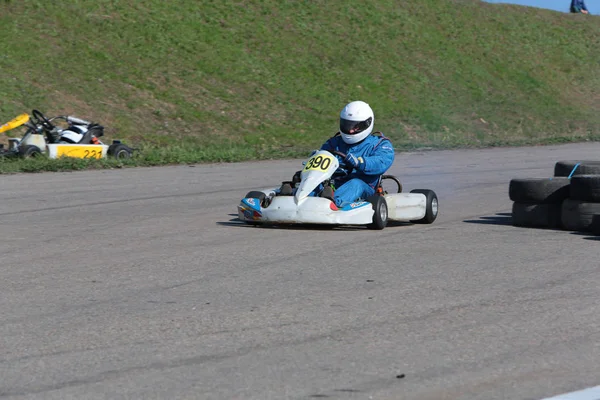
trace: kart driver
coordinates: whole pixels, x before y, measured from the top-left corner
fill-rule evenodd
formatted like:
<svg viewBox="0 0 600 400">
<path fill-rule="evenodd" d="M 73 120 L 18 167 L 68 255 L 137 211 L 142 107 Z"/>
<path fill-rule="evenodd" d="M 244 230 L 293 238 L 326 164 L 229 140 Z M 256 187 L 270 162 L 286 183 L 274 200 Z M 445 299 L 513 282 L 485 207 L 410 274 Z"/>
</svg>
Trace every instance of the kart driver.
<svg viewBox="0 0 600 400">
<path fill-rule="evenodd" d="M 340 114 L 340 131 L 322 145 L 321 150 L 332 151 L 336 150 L 347 155 L 344 159 L 336 155 L 349 171 L 347 175 L 334 178 L 334 187 L 328 186 L 321 186 L 310 195 L 328 198 L 339 207 L 343 207 L 360 199 L 365 199 L 375 193 L 375 188 L 381 175 L 385 173 L 391 166 L 394 160 L 394 149 L 391 141 L 379 132 L 373 135 L 374 114 L 370 106 L 362 101 L 355 101 L 345 105 Z M 291 182 L 283 184 L 280 190 L 280 195 L 292 195 L 294 190 L 291 184 L 299 181 L 300 170 Z"/>
<path fill-rule="evenodd" d="M 393 164 L 395 154 L 392 142 L 380 132 L 372 133 L 374 126 L 374 114 L 370 106 L 362 101 L 353 101 L 345 106 L 340 113 L 340 131 L 322 145 L 321 150 L 333 151 L 335 150 L 346 154 L 346 158 L 340 161 L 349 169 L 349 174 L 334 180 L 334 188 L 328 186 L 323 189 L 319 196 L 329 198 L 340 208 L 359 199 L 364 199 L 375 194 L 375 188 L 380 178 Z"/>
</svg>

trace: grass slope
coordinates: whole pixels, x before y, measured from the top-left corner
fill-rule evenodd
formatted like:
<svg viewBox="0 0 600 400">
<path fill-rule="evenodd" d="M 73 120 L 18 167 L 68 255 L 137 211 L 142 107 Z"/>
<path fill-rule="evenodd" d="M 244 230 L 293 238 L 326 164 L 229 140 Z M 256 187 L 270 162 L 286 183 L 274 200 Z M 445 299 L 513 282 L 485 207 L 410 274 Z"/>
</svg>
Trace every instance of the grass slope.
<svg viewBox="0 0 600 400">
<path fill-rule="evenodd" d="M 595 139 L 600 133 L 600 17 L 573 15 L 526 7 L 490 4 L 474 0 L 341 1 L 337 0 L 292 1 L 172 0 L 80 0 L 76 1 L 0 0 L 0 120 L 4 122 L 35 107 L 50 116 L 67 113 L 102 123 L 109 138 L 120 138 L 147 149 L 138 162 L 147 165 L 169 162 L 225 161 L 297 155 L 316 147 L 336 131 L 339 109 L 350 100 L 363 99 L 373 106 L 376 116 L 376 128 L 392 138 L 399 150 L 422 146 L 445 147 L 535 143 Z M 156 149 L 168 143 L 173 149 Z"/>
</svg>

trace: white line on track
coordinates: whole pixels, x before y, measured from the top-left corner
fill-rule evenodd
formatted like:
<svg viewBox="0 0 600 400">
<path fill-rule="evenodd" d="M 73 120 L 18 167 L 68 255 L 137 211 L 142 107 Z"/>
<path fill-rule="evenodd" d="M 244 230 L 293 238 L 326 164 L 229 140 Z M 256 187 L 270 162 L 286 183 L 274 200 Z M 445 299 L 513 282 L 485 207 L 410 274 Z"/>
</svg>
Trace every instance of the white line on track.
<svg viewBox="0 0 600 400">
<path fill-rule="evenodd" d="M 554 397 L 542 399 L 543 400 L 600 400 L 600 386 L 598 386 L 578 391 L 562 394 Z"/>
</svg>

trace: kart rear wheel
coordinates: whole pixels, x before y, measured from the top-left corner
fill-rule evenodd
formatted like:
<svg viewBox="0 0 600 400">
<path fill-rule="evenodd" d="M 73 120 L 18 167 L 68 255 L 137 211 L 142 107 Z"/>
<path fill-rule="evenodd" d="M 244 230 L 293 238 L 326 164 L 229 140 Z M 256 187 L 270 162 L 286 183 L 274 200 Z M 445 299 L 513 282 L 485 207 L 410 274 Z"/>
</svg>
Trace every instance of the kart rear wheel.
<svg viewBox="0 0 600 400">
<path fill-rule="evenodd" d="M 374 211 L 373 218 L 373 222 L 367 225 L 367 229 L 377 230 L 381 230 L 385 228 L 387 224 L 388 220 L 388 209 L 386 199 L 382 196 L 377 195 L 371 197 L 366 200 L 371 203 Z"/>
<path fill-rule="evenodd" d="M 108 155 L 112 156 L 117 159 L 124 159 L 131 158 L 133 153 L 133 150 L 127 146 L 123 144 L 119 143 L 120 144 L 114 144 L 110 146 L 109 145 L 108 152 L 107 150 Z"/>
<path fill-rule="evenodd" d="M 32 145 L 27 145 L 22 147 L 19 150 L 19 155 L 23 158 L 38 157 L 42 155 L 42 153 L 38 146 Z"/>
<path fill-rule="evenodd" d="M 409 193 L 420 193 L 426 195 L 426 211 L 425 215 L 422 219 L 418 220 L 414 220 L 410 222 L 416 223 L 423 224 L 430 224 L 434 222 L 438 215 L 438 199 L 436 194 L 432 190 L 424 189 L 414 189 Z"/>
</svg>

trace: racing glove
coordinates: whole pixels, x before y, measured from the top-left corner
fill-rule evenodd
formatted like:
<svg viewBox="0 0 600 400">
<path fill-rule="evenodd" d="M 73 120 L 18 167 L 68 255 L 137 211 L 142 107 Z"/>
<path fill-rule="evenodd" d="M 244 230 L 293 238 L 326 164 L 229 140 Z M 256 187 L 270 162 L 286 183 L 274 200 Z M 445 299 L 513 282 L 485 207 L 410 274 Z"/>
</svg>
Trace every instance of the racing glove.
<svg viewBox="0 0 600 400">
<path fill-rule="evenodd" d="M 363 158 L 361 157 L 357 157 L 352 154 L 347 154 L 346 158 L 344 159 L 345 163 L 360 171 L 364 171 L 365 167 L 365 163 Z"/>
</svg>

